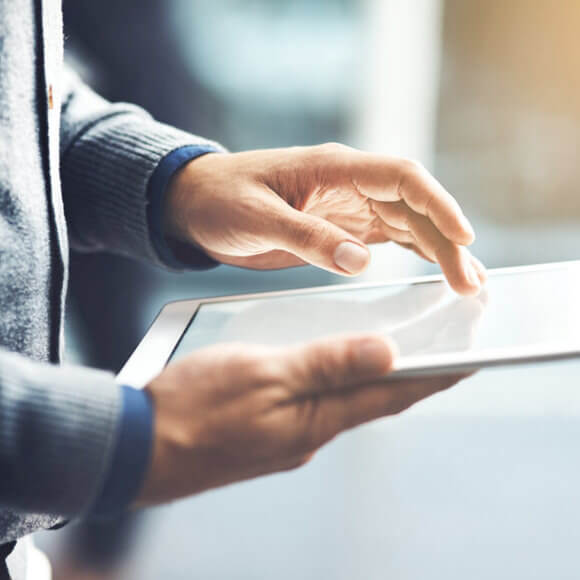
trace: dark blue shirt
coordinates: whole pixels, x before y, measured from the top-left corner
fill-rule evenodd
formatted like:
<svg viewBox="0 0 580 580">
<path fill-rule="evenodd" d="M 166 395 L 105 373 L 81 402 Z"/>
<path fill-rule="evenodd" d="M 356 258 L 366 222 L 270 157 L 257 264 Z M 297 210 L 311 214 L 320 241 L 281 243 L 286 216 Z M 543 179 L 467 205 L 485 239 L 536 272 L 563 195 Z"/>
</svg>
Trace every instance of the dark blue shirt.
<svg viewBox="0 0 580 580">
<path fill-rule="evenodd" d="M 90 518 L 112 518 L 123 513 L 136 497 L 140 489 L 150 463 L 153 440 L 154 413 L 153 404 L 146 392 L 127 386 L 121 386 L 122 396 L 121 413 L 111 465 L 102 490 L 91 510 Z M 176 269 L 205 269 L 213 267 L 218 264 L 201 250 L 191 245 L 177 241 L 167 242 L 163 232 L 163 212 L 164 196 L 168 185 L 173 175 L 187 163 L 207 153 L 217 152 L 215 148 L 196 146 L 184 146 L 173 151 L 163 158 L 151 176 L 148 187 L 148 216 L 152 239 L 155 249 L 167 265 Z"/>
</svg>

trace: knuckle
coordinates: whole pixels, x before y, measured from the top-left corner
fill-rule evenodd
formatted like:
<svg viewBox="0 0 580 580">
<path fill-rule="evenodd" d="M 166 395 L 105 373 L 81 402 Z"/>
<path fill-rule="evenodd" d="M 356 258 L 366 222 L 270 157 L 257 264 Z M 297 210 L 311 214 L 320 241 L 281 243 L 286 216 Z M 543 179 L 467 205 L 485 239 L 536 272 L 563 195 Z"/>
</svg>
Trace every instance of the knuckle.
<svg viewBox="0 0 580 580">
<path fill-rule="evenodd" d="M 414 175 L 422 173 L 426 170 L 425 169 L 422 163 L 414 159 L 405 158 L 400 160 L 400 167 L 403 173 L 410 175 Z"/>
<path fill-rule="evenodd" d="M 346 151 L 350 150 L 350 148 L 342 143 L 334 142 L 328 142 L 318 146 L 320 151 L 325 154 L 335 154 L 342 153 Z"/>
<path fill-rule="evenodd" d="M 393 416 L 398 415 L 407 409 L 408 405 L 404 399 L 400 398 L 390 402 L 389 406 L 384 408 L 382 415 L 386 417 L 389 416 Z"/>
<path fill-rule="evenodd" d="M 433 243 L 433 254 L 442 265 L 449 266 L 455 266 L 461 264 L 461 253 L 460 248 L 453 243 L 442 236 L 437 236 Z"/>
<path fill-rule="evenodd" d="M 229 360 L 231 364 L 235 367 L 242 369 L 246 369 L 251 370 L 253 366 L 259 363 L 259 358 L 254 350 L 250 348 L 244 349 L 238 348 L 230 354 Z"/>
<path fill-rule="evenodd" d="M 277 356 L 274 355 L 270 357 L 262 357 L 259 361 L 255 361 L 253 369 L 255 378 L 260 384 L 277 385 L 281 385 L 287 382 L 287 372 L 281 364 Z"/>
<path fill-rule="evenodd" d="M 405 231 L 409 230 L 411 225 L 411 214 L 407 206 L 404 202 L 399 201 L 391 204 L 388 208 L 389 211 L 389 215 L 393 222 L 393 225 L 399 229 Z"/>
<path fill-rule="evenodd" d="M 307 454 L 307 455 L 298 456 L 288 460 L 287 464 L 282 468 L 282 471 L 290 471 L 301 468 L 308 463 L 311 459 L 311 455 Z"/>
<path fill-rule="evenodd" d="M 307 453 L 317 447 L 316 440 L 315 436 L 311 429 L 305 429 L 295 440 L 292 449 L 293 454 L 302 454 Z"/>
<path fill-rule="evenodd" d="M 310 453 L 299 456 L 292 461 L 293 467 L 294 469 L 299 468 L 304 466 L 310 462 L 313 456 L 313 453 Z"/>
<path fill-rule="evenodd" d="M 323 416 L 320 416 L 316 429 L 313 433 L 311 443 L 309 450 L 316 450 L 333 439 L 342 431 L 346 429 L 348 412 L 344 410 L 338 414 L 327 414 Z"/>
<path fill-rule="evenodd" d="M 406 198 L 403 194 L 408 190 L 413 190 L 414 186 L 423 174 L 425 170 L 423 166 L 418 161 L 410 159 L 401 159 L 399 162 L 399 172 L 397 186 L 396 190 L 400 199 Z"/>
<path fill-rule="evenodd" d="M 433 246 L 432 250 L 432 254 L 435 258 L 438 263 L 443 267 L 447 267 L 449 260 L 449 254 L 447 250 L 446 243 L 438 241 Z"/>
<path fill-rule="evenodd" d="M 360 338 L 356 337 L 341 337 L 339 341 L 328 345 L 328 347 L 318 349 L 312 353 L 312 378 L 321 387 L 325 389 L 330 389 L 342 386 L 358 374 L 360 370 L 359 353 Z"/>
<path fill-rule="evenodd" d="M 295 406 L 292 427 L 286 439 L 286 455 L 294 457 L 310 453 L 320 445 L 319 438 L 320 416 L 320 397 L 314 394 L 309 400 Z"/>
<path fill-rule="evenodd" d="M 286 440 L 283 444 L 284 454 L 288 457 L 293 457 L 300 456 L 309 452 L 315 448 L 313 435 L 310 428 L 305 428 L 298 431 L 293 429 L 291 433 L 287 433 L 286 437 L 282 438 Z"/>
<path fill-rule="evenodd" d="M 255 386 L 260 387 L 267 388 L 268 390 L 275 399 L 283 399 L 291 394 L 291 376 L 285 366 L 281 364 L 276 356 L 271 358 L 264 358 L 254 363 L 252 369 L 252 379 Z"/>
<path fill-rule="evenodd" d="M 347 154 L 351 154 L 354 150 L 353 148 L 341 143 L 335 142 L 327 142 L 313 147 L 311 152 L 318 163 L 332 162 L 338 160 L 343 161 L 343 157 Z"/>
<path fill-rule="evenodd" d="M 339 365 L 335 357 L 326 352 L 320 350 L 312 354 L 314 360 L 310 369 L 312 381 L 316 387 L 323 389 L 328 389 L 333 387 L 339 382 L 338 379 L 341 374 L 340 371 L 340 367 L 345 365 Z"/>
</svg>

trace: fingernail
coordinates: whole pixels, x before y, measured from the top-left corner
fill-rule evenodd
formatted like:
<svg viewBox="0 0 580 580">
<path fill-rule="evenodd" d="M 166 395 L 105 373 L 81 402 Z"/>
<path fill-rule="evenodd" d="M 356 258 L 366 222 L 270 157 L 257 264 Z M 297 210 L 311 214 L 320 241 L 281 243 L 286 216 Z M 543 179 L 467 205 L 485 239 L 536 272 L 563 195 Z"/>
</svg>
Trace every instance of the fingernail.
<svg viewBox="0 0 580 580">
<path fill-rule="evenodd" d="M 385 373 L 388 369 L 390 358 L 390 354 L 386 344 L 378 339 L 369 339 L 361 342 L 357 348 L 357 365 L 361 373 L 372 375 L 373 374 L 379 375 Z"/>
<path fill-rule="evenodd" d="M 481 286 L 481 282 L 480 282 L 478 274 L 473 265 L 469 264 L 467 264 L 465 268 L 467 278 L 472 285 L 478 288 L 482 287 Z"/>
<path fill-rule="evenodd" d="M 461 217 L 461 224 L 463 228 L 469 235 L 475 239 L 475 233 L 473 228 L 469 221 L 464 214 Z"/>
<path fill-rule="evenodd" d="M 472 256 L 472 262 L 473 266 L 475 269 L 479 279 L 481 283 L 485 282 L 487 279 L 487 271 L 485 267 L 480 260 L 479 261 L 476 257 Z"/>
<path fill-rule="evenodd" d="M 367 249 L 357 244 L 346 241 L 338 245 L 334 254 L 334 260 L 336 265 L 347 272 L 353 274 L 361 272 L 366 266 L 369 260 L 370 255 Z"/>
</svg>

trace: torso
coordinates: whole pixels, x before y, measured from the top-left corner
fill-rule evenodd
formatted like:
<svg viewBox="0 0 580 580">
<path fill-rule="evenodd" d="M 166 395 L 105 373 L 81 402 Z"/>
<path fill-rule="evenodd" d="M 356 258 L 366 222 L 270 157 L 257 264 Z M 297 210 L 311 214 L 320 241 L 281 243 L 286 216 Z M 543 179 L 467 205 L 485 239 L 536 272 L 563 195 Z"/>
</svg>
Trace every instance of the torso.
<svg viewBox="0 0 580 580">
<path fill-rule="evenodd" d="M 58 69 L 61 58 L 62 39 L 58 25 L 44 31 L 52 37 L 45 40 L 43 50 L 39 50 L 38 16 L 44 11 L 41 21 L 53 18 L 56 23 L 60 22 L 60 0 L 45 0 L 44 6 L 34 4 L 37 0 L 0 0 L 0 348 L 19 353 L 36 360 L 58 362 L 61 302 L 64 283 L 63 266 L 60 256 L 67 254 L 58 173 L 58 94 L 53 110 L 48 112 L 44 79 L 48 74 L 58 78 Z M 48 516 L 22 515 L 3 510 L 0 514 L 0 544 L 54 524 L 58 519 Z M 47 140 L 47 126 L 51 136 Z"/>
</svg>

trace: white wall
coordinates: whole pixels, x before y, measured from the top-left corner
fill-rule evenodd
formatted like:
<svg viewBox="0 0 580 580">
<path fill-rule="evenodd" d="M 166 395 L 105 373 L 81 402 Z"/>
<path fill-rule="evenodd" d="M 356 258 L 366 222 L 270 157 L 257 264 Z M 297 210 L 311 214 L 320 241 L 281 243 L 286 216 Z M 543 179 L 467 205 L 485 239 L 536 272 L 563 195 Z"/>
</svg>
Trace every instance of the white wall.
<svg viewBox="0 0 580 580">
<path fill-rule="evenodd" d="M 442 0 L 362 0 L 364 14 L 362 28 L 364 32 L 363 51 L 358 88 L 350 142 L 363 149 L 416 159 L 429 168 L 433 166 L 441 49 L 441 26 Z M 373 261 L 366 278 L 373 279 L 411 275 L 423 270 L 423 263 L 392 245 L 373 248 Z"/>
</svg>

